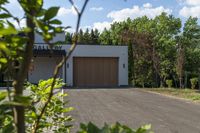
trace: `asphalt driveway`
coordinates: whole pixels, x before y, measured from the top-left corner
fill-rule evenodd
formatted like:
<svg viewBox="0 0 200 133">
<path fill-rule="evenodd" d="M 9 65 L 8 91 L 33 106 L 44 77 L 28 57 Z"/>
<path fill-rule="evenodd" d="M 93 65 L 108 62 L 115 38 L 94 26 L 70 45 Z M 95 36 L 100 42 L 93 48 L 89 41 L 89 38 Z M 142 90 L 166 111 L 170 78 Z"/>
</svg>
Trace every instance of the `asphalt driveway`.
<svg viewBox="0 0 200 133">
<path fill-rule="evenodd" d="M 68 100 L 70 100 L 70 105 L 74 107 L 75 109 L 71 114 L 75 120 L 74 123 L 76 129 L 80 122 L 87 122 L 91 121 L 99 126 L 103 126 L 104 122 L 111 123 L 115 123 L 116 121 L 134 128 L 138 127 L 144 124 L 151 124 L 152 128 L 155 133 L 200 133 L 200 104 L 192 103 L 184 100 L 176 99 L 156 94 L 150 93 L 136 89 L 76 89 L 72 90 L 66 90 L 69 95 Z"/>
</svg>

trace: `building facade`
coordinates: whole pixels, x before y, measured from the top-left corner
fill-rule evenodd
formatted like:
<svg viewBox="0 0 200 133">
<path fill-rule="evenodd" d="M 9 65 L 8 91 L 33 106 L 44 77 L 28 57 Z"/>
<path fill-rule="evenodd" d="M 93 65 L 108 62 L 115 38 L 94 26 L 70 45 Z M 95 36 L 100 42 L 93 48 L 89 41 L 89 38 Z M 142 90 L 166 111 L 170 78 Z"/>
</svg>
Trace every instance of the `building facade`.
<svg viewBox="0 0 200 133">
<path fill-rule="evenodd" d="M 63 79 L 63 80 L 68 86 L 81 87 L 107 87 L 128 86 L 128 46 L 116 46 L 94 45 L 77 45 L 70 57 L 65 63 L 60 72 L 58 77 Z M 69 50 L 71 46 L 70 44 L 55 45 L 51 51 L 49 46 L 43 42 L 42 38 L 37 34 L 36 37 L 33 53 L 33 57 L 32 61 L 27 78 L 29 82 L 37 84 L 40 80 L 44 80 L 52 77 L 55 66 L 61 61 L 63 57 Z M 66 35 L 62 34 L 58 34 L 55 38 L 51 43 L 59 41 L 64 41 Z"/>
</svg>

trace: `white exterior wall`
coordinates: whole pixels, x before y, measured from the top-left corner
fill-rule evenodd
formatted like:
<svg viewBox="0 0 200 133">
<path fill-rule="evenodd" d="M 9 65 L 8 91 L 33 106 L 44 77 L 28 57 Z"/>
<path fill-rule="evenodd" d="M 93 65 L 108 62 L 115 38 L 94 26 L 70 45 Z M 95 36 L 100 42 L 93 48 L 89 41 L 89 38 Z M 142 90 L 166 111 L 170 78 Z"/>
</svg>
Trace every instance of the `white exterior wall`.
<svg viewBox="0 0 200 133">
<path fill-rule="evenodd" d="M 128 85 L 128 50 L 127 46 L 111 46 L 93 45 L 77 45 L 76 49 L 73 52 L 71 56 L 68 60 L 67 63 L 69 64 L 69 68 L 65 69 L 67 70 L 67 83 L 69 86 L 73 86 L 73 57 L 119 57 L 118 75 L 118 84 L 119 86 L 124 85 Z M 67 44 L 66 49 L 68 49 L 71 47 L 68 45 Z M 125 68 L 123 68 L 123 64 L 125 64 Z"/>
<path fill-rule="evenodd" d="M 41 80 L 46 80 L 52 77 L 54 69 L 55 69 L 56 64 L 57 64 L 62 60 L 58 57 L 33 57 L 33 65 L 34 63 L 32 70 L 33 71 L 29 71 L 28 78 L 28 80 L 32 83 L 38 83 L 40 79 Z M 63 71 L 60 71 L 58 77 L 63 78 L 63 74 L 65 74 L 61 72 Z"/>
<path fill-rule="evenodd" d="M 66 81 L 68 86 L 73 86 L 73 57 L 117 57 L 119 58 L 118 71 L 118 84 L 119 86 L 128 85 L 128 47 L 126 46 L 112 46 L 94 45 L 77 45 L 71 56 L 66 63 L 66 79 L 64 79 L 65 77 L 65 76 L 64 72 L 65 68 L 63 68 L 63 72 L 62 76 L 64 80 L 64 81 Z M 62 45 L 62 49 L 66 50 L 66 52 L 69 50 L 70 46 L 71 45 Z M 35 80 L 36 77 L 31 77 L 30 73 L 29 75 L 29 80 L 31 83 L 31 80 Z M 124 66 L 126 67 L 123 67 Z"/>
</svg>

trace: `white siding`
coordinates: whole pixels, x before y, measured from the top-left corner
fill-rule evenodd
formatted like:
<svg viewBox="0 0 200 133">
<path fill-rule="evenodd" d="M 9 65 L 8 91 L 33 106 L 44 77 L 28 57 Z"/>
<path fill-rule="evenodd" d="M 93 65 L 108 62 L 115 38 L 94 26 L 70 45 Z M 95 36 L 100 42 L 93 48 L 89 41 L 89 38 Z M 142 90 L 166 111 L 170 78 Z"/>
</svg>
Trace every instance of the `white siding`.
<svg viewBox="0 0 200 133">
<path fill-rule="evenodd" d="M 33 57 L 33 70 L 29 72 L 28 79 L 31 83 L 38 83 L 40 79 L 41 80 L 45 80 L 52 77 L 54 69 L 57 63 L 59 63 L 60 59 L 61 58 L 55 57 L 57 58 L 51 57 Z M 62 78 L 62 72 L 60 72 L 58 77 Z"/>
<path fill-rule="evenodd" d="M 126 46 L 111 46 L 93 45 L 77 45 L 76 49 L 73 52 L 70 58 L 68 59 L 66 67 L 66 77 L 67 85 L 69 86 L 73 86 L 73 57 L 119 57 L 119 65 L 118 80 L 119 86 L 126 85 L 128 85 L 128 47 Z M 36 81 L 36 78 L 40 78 L 36 76 L 34 76 L 34 77 L 29 74 L 29 82 Z M 66 50 L 66 52 L 69 50 L 70 46 L 71 45 L 62 45 L 62 49 Z M 65 82 L 64 76 L 65 78 L 64 71 L 64 67 L 62 76 Z M 37 60 L 36 65 L 38 62 L 41 66 L 40 61 L 38 61 Z M 43 65 L 42 68 L 45 68 Z M 47 66 L 46 66 L 47 68 L 49 67 Z M 68 66 L 70 67 L 67 67 Z"/>
</svg>

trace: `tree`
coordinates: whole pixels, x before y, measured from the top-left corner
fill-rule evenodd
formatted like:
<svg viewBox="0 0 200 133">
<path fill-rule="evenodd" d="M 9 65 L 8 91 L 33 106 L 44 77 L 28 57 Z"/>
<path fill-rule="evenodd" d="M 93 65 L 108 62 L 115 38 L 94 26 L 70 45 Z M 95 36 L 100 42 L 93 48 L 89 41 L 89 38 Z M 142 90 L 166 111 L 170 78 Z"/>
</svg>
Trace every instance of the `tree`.
<svg viewBox="0 0 200 133">
<path fill-rule="evenodd" d="M 44 41 L 52 47 L 54 47 L 48 41 L 52 40 L 56 33 L 61 33 L 64 29 L 61 25 L 61 21 L 55 18 L 60 7 L 51 7 L 47 9 L 43 9 L 43 0 L 18 0 L 19 4 L 23 10 L 25 16 L 24 18 L 26 21 L 26 27 L 18 29 L 10 22 L 11 19 L 15 20 L 20 26 L 20 19 L 12 15 L 4 6 L 9 1 L 5 0 L 1 0 L 0 5 L 0 26 L 1 30 L 0 35 L 0 66 L 8 72 L 6 74 L 12 73 L 9 76 L 13 79 L 13 83 L 14 92 L 12 96 L 11 90 L 8 89 L 8 102 L 4 103 L 3 106 L 5 105 L 9 108 L 13 109 L 13 114 L 16 131 L 18 133 L 25 133 L 25 109 L 26 105 L 30 102 L 29 98 L 23 95 L 24 85 L 25 81 L 31 61 L 32 57 L 32 53 L 34 42 L 35 32 L 40 33 L 43 37 Z M 53 78 L 50 87 L 50 91 L 46 101 L 39 114 L 35 123 L 34 122 L 34 127 L 33 132 L 37 132 L 40 127 L 39 126 L 40 121 L 46 110 L 53 96 L 53 90 L 55 86 L 57 76 L 59 71 L 62 67 L 73 51 L 76 46 L 77 40 L 76 36 L 75 41 L 67 55 L 63 57 L 62 61 L 55 67 Z M 76 34 L 78 31 L 81 17 L 86 6 L 89 0 L 85 0 L 80 12 L 75 5 L 72 0 L 69 0 L 74 8 L 78 15 L 77 25 L 76 30 Z M 20 34 L 24 34 L 24 37 L 19 36 Z"/>
<path fill-rule="evenodd" d="M 166 13 L 162 13 L 161 15 L 156 17 L 155 20 L 156 28 L 154 32 L 156 33 L 154 39 L 155 51 L 157 54 L 159 59 L 159 63 L 157 64 L 159 69 L 159 73 L 161 81 L 161 87 L 165 81 L 170 75 L 171 74 L 173 74 L 174 66 L 174 59 L 176 55 L 175 52 L 176 54 L 176 41 L 174 37 L 176 35 L 180 32 L 181 24 L 181 22 L 179 18 L 176 18 L 171 15 L 167 15 Z"/>
<path fill-rule="evenodd" d="M 184 70 L 185 60 L 185 50 L 182 45 L 183 44 L 178 44 L 178 48 L 177 53 L 178 51 L 177 56 L 177 64 L 176 68 L 177 74 L 179 78 L 179 86 L 180 88 L 184 88 L 183 81 Z"/>
<path fill-rule="evenodd" d="M 139 84 L 143 86 L 146 84 L 149 86 L 160 86 L 164 85 L 166 79 L 170 78 L 176 73 L 175 66 L 175 62 L 174 58 L 176 58 L 176 41 L 175 36 L 180 33 L 181 25 L 181 20 L 165 13 L 161 14 L 153 19 L 149 19 L 149 18 L 145 16 L 137 18 L 132 21 L 129 17 L 127 20 L 120 22 L 116 22 L 112 24 L 110 29 L 108 30 L 105 29 L 100 36 L 100 43 L 104 44 L 115 45 L 128 45 L 130 40 L 133 47 L 133 58 L 134 62 L 133 66 L 134 68 L 133 75 L 135 75 L 134 81 Z M 129 70 L 129 72 L 133 70 Z M 128 64 L 131 66 L 133 65 Z"/>
<path fill-rule="evenodd" d="M 185 71 L 188 73 L 193 74 L 195 74 L 194 75 L 198 73 L 198 69 L 200 66 L 199 59 L 200 61 L 200 51 L 199 47 L 200 45 L 199 41 L 200 37 L 200 28 L 197 21 L 197 18 L 195 18 L 189 17 L 187 21 L 185 23 L 183 28 L 183 32 L 177 36 L 178 47 L 177 52 L 178 52 L 177 59 L 177 73 L 179 78 L 180 88 L 182 88 L 184 87 L 183 82 L 183 78 Z M 198 76 L 197 74 L 196 76 Z"/>
<path fill-rule="evenodd" d="M 80 29 L 78 35 L 78 43 L 84 43 L 84 34 L 82 30 L 83 29 Z"/>
<path fill-rule="evenodd" d="M 97 29 L 93 30 L 93 28 L 90 33 L 90 37 L 91 41 L 90 39 L 90 44 L 98 44 L 99 33 Z"/>
<path fill-rule="evenodd" d="M 66 40 L 66 43 L 71 44 L 72 42 L 72 33 L 71 35 L 68 31 L 66 34 L 66 38 L 65 36 Z"/>
<path fill-rule="evenodd" d="M 81 43 L 85 44 L 89 44 L 91 39 L 90 36 L 89 29 L 87 28 L 83 35 L 83 42 Z"/>
<path fill-rule="evenodd" d="M 134 66 L 133 51 L 133 47 L 131 42 L 129 42 L 128 45 L 128 63 L 129 61 L 128 66 L 128 70 L 129 68 L 128 73 L 128 74 L 129 83 L 131 86 L 134 78 L 133 72 L 134 74 L 133 70 L 134 72 Z"/>
<path fill-rule="evenodd" d="M 94 44 L 99 44 L 99 36 L 100 34 L 97 28 L 96 30 L 95 28 L 94 32 L 94 36 L 93 40 Z"/>
<path fill-rule="evenodd" d="M 112 41 L 110 37 L 110 31 L 109 31 L 105 28 L 103 32 L 101 34 L 99 38 L 100 44 L 107 45 L 112 45 Z"/>
</svg>

